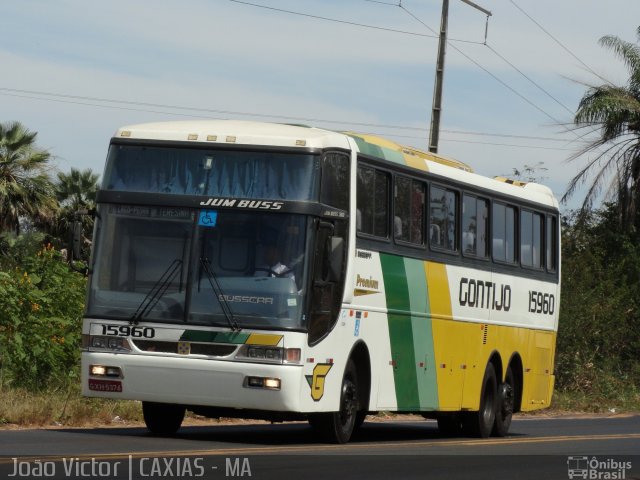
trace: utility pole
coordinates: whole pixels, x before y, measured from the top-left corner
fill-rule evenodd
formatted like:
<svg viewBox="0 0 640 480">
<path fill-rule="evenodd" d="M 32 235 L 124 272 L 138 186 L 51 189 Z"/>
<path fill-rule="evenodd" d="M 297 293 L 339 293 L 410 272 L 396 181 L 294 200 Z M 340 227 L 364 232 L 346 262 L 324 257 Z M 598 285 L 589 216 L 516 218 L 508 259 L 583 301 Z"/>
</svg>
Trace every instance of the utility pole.
<svg viewBox="0 0 640 480">
<path fill-rule="evenodd" d="M 449 0 L 443 0 L 441 21 L 436 68 L 434 87 L 432 112 L 429 139 L 429 152 L 438 153 L 438 147 L 441 115 L 442 109 L 442 97 L 445 60 L 447 38 L 448 20 Z M 463 2 L 483 12 L 489 17 L 492 13 L 469 0 L 460 0 Z M 486 40 L 486 30 L 485 32 L 485 42 Z"/>
</svg>

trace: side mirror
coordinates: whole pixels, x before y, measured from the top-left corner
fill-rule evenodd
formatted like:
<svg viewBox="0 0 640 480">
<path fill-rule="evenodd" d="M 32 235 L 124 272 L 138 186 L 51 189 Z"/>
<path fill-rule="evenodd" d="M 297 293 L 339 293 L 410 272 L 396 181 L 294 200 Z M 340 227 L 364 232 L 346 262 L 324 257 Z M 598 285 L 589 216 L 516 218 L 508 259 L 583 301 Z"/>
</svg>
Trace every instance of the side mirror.
<svg viewBox="0 0 640 480">
<path fill-rule="evenodd" d="M 336 237 L 332 236 L 327 239 L 329 271 L 329 281 L 334 282 L 338 282 L 341 278 L 344 259 L 344 239 L 341 237 Z"/>
<path fill-rule="evenodd" d="M 71 244 L 72 259 L 77 260 L 81 259 L 82 235 L 82 222 L 79 220 L 75 220 L 72 225 L 72 246 Z"/>
</svg>

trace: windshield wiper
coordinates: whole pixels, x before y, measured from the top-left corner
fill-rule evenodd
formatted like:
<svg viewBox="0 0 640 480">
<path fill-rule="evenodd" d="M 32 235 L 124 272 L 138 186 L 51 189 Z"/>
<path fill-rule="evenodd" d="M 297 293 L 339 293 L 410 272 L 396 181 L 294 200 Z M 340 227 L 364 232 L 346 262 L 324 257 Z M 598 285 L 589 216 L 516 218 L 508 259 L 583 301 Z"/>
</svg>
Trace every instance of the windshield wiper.
<svg viewBox="0 0 640 480">
<path fill-rule="evenodd" d="M 153 309 L 169 287 L 171 283 L 182 270 L 182 260 L 178 259 L 174 259 L 156 282 L 140 304 L 135 313 L 130 317 L 131 323 L 137 323 Z"/>
<path fill-rule="evenodd" d="M 223 313 L 233 331 L 239 331 L 241 330 L 225 297 L 219 284 L 216 276 L 209 263 L 208 257 L 200 257 L 200 261 L 206 274 L 213 291 L 221 307 Z"/>
</svg>

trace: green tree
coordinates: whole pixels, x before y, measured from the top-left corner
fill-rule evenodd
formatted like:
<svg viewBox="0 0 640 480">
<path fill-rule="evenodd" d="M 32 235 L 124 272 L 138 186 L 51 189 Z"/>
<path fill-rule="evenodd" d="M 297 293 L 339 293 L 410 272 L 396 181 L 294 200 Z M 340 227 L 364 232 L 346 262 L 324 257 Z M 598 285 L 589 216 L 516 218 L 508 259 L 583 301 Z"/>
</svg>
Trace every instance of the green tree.
<svg viewBox="0 0 640 480">
<path fill-rule="evenodd" d="M 77 377 L 81 336 L 81 320 L 84 302 L 86 281 L 83 275 L 71 271 L 59 252 L 46 242 L 46 235 L 40 232 L 22 234 L 14 238 L 5 238 L 5 251 L 0 257 L 0 390 L 3 386 L 25 387 L 33 389 L 44 388 L 49 385 L 59 386 Z"/>
<path fill-rule="evenodd" d="M 616 36 L 604 36 L 599 41 L 600 45 L 610 50 L 623 61 L 629 72 L 629 79 L 626 86 L 617 86 L 609 83 L 590 87 L 581 100 L 574 119 L 577 128 L 598 133 L 597 138 L 589 143 L 572 157 L 572 159 L 589 155 L 587 163 L 571 181 L 563 198 L 564 201 L 573 194 L 580 185 L 590 182 L 582 207 L 582 214 L 588 212 L 603 186 L 608 183 L 606 192 L 617 206 L 619 224 L 628 231 L 633 226 L 638 227 L 640 222 L 639 210 L 640 194 L 640 45 L 625 41 Z M 637 36 L 640 43 L 640 27 L 637 28 Z"/>
<path fill-rule="evenodd" d="M 95 200 L 98 189 L 98 183 L 99 175 L 93 173 L 91 169 L 79 170 L 72 167 L 69 173 L 58 172 L 55 186 L 56 196 L 61 206 L 55 221 L 53 225 L 46 229 L 50 233 L 59 239 L 63 247 L 70 245 L 72 225 L 78 219 L 77 212 L 84 210 L 91 210 L 95 208 Z M 93 230 L 94 221 L 92 215 L 81 215 L 81 219 L 86 245 L 90 240 L 90 236 Z M 84 248 L 84 258 L 88 260 L 89 253 L 88 248 Z"/>
<path fill-rule="evenodd" d="M 98 188 L 98 183 L 99 175 L 94 173 L 91 169 L 86 169 L 82 171 L 72 167 L 68 175 L 60 171 L 57 175 L 58 179 L 55 186 L 57 198 L 61 205 L 67 206 L 73 210 L 77 210 L 85 208 L 92 208 L 95 203 L 95 199 Z"/>
<path fill-rule="evenodd" d="M 559 390 L 590 395 L 619 400 L 640 386 L 640 301 L 637 294 L 640 287 L 640 245 L 628 234 L 621 231 L 617 216 L 617 205 L 607 203 L 603 209 L 564 219 L 562 246 L 562 299 L 559 323 L 556 362 L 556 384 Z"/>
<path fill-rule="evenodd" d="M 37 148 L 35 144 L 37 132 L 31 132 L 18 122 L 0 123 L 0 231 L 10 230 L 20 234 L 20 219 L 26 217 L 37 222 L 46 222 L 52 219 L 58 207 L 57 201 L 54 194 L 53 185 L 47 173 L 49 165 L 50 155 L 46 150 Z"/>
</svg>

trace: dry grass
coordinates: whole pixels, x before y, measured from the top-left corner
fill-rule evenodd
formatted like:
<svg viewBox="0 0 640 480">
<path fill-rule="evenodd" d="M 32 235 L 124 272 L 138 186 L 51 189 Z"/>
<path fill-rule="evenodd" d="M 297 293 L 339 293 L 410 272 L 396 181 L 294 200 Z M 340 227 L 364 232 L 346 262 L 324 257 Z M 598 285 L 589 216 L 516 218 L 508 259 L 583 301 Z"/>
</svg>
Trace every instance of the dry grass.
<svg viewBox="0 0 640 480">
<path fill-rule="evenodd" d="M 134 422 L 138 422 L 142 420 L 141 410 L 139 402 L 129 401 L 119 401 L 103 399 L 92 399 L 81 397 L 76 387 L 65 390 L 34 392 L 18 389 L 6 389 L 0 392 L 0 425 L 9 426 L 13 425 L 22 427 L 29 426 L 35 427 L 52 426 L 79 426 L 120 424 Z"/>
<path fill-rule="evenodd" d="M 82 397 L 76 385 L 66 389 L 50 390 L 35 392 L 19 389 L 3 389 L 0 393 L 0 428 L 51 427 L 113 426 L 120 425 L 143 424 L 140 401 L 113 400 Z M 590 393 L 555 390 L 551 407 L 539 413 L 617 413 L 640 412 L 640 391 L 635 386 L 630 386 L 614 396 Z M 192 415 L 188 415 L 191 422 L 203 421 Z M 207 424 L 216 420 L 206 420 Z"/>
<path fill-rule="evenodd" d="M 640 412 L 640 390 L 632 384 L 623 388 L 614 395 L 593 392 L 567 391 L 557 390 L 554 392 L 551 404 L 551 411 L 560 412 L 603 413 L 619 413 Z"/>
</svg>

